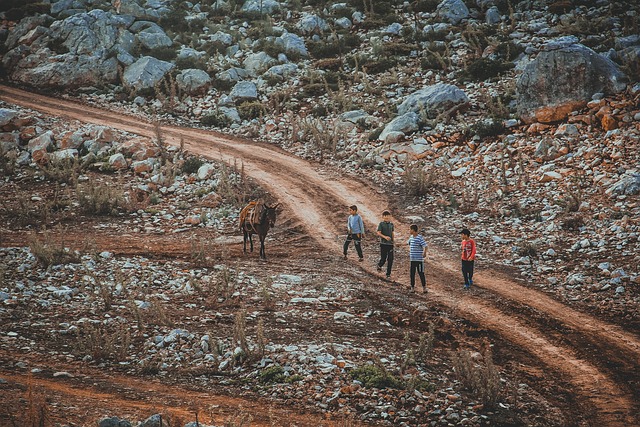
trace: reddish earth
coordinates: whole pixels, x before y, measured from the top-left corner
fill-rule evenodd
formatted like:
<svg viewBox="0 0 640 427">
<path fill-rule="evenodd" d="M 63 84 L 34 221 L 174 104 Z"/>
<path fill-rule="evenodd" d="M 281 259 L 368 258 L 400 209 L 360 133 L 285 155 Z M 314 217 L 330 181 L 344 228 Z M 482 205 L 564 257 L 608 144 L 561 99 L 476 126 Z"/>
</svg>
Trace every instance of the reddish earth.
<svg viewBox="0 0 640 427">
<path fill-rule="evenodd" d="M 611 426 L 640 425 L 640 340 L 637 333 L 598 318 L 587 310 L 578 311 L 512 279 L 509 272 L 485 268 L 476 274 L 478 289 L 466 294 L 459 289 L 458 263 L 448 249 L 431 247 L 428 276 L 430 291 L 428 295 L 415 295 L 431 306 L 441 307 L 469 324 L 471 330 L 482 331 L 503 346 L 499 362 L 508 365 L 567 413 L 578 425 Z M 319 275 L 329 276 L 341 263 L 326 260 L 326 255 L 341 252 L 336 236 L 342 233 L 346 205 L 357 204 L 369 229 L 375 228 L 381 209 L 390 208 L 396 228 L 405 234 L 410 222 L 399 213 L 399 200 L 381 193 L 367 182 L 346 178 L 328 168 L 299 159 L 274 146 L 258 143 L 203 130 L 163 125 L 162 130 L 168 144 L 179 145 L 182 138 L 186 151 L 211 159 L 228 162 L 241 161 L 246 172 L 283 206 L 275 244 L 266 249 L 271 260 L 263 268 L 274 269 L 284 264 L 315 268 L 308 263 L 324 259 L 324 264 L 317 266 Z M 220 418 L 200 421 L 219 421 L 240 406 L 253 416 L 255 425 L 286 425 L 340 425 L 297 407 L 279 408 L 271 403 L 216 395 L 213 391 L 189 390 L 178 384 L 143 381 L 114 373 L 91 371 L 79 364 L 51 363 L 50 370 L 74 372 L 76 376 L 56 381 L 39 378 L 4 369 L 5 362 L 40 358 L 38 354 L 0 354 L 0 376 L 47 390 L 83 415 L 82 420 L 95 420 L 103 407 L 118 406 L 123 414 L 147 412 L 154 407 L 169 404 L 184 419 L 205 401 L 220 407 Z M 68 120 L 99 124 L 150 137 L 155 135 L 154 125 L 139 118 L 0 86 L 1 100 Z M 189 258 L 190 245 L 180 236 L 167 234 L 144 238 L 98 230 L 88 237 L 86 232 L 67 232 L 66 239 L 79 245 L 89 237 L 98 248 L 120 255 L 142 254 L 159 258 Z M 397 287 L 384 283 L 365 266 L 352 262 L 349 268 L 376 284 L 367 291 L 371 300 L 391 302 L 400 309 L 408 302 L 399 296 Z M 26 230 L 1 228 L 0 240 L 3 247 L 26 246 Z M 227 243 L 224 256 L 233 257 L 240 255 L 241 245 Z M 400 260 L 397 282 L 408 283 L 407 269 Z"/>
</svg>

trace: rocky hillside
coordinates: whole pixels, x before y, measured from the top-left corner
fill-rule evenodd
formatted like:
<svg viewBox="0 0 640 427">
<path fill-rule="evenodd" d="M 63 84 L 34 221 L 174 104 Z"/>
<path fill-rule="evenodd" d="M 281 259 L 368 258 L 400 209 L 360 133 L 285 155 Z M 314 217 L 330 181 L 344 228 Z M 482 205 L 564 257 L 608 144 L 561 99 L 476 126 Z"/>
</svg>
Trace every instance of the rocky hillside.
<svg viewBox="0 0 640 427">
<path fill-rule="evenodd" d="M 42 91 L 73 93 L 98 106 L 119 109 L 165 122 L 175 121 L 269 141 L 306 158 L 315 159 L 366 177 L 406 197 L 405 214 L 420 216 L 432 226 L 432 236 L 451 235 L 462 225 L 470 227 L 478 238 L 483 258 L 518 267 L 524 280 L 576 304 L 587 304 L 616 319 L 637 321 L 640 176 L 638 146 L 640 131 L 640 37 L 638 33 L 638 5 L 600 1 L 431 1 L 290 1 L 260 0 L 217 2 L 62 0 L 48 5 L 6 1 L 1 35 L 4 40 L 3 71 L 8 81 Z M 20 149 L 18 142 L 5 137 L 3 152 Z M 38 135 L 60 149 L 61 135 Z M 136 167 L 130 154 L 124 165 Z M 27 153 L 21 161 L 39 160 Z"/>
<path fill-rule="evenodd" d="M 319 161 L 347 175 L 367 179 L 400 199 L 395 214 L 414 219 L 424 227 L 425 236 L 443 248 L 457 249 L 459 228 L 470 227 L 479 247 L 479 270 L 492 263 L 515 273 L 523 282 L 577 308 L 633 330 L 640 328 L 640 53 L 639 6 L 636 2 L 466 0 L 368 1 L 268 0 L 183 2 L 163 0 L 66 0 L 43 2 L 1 0 L 2 75 L 5 82 L 158 121 L 214 129 L 275 144 L 303 158 Z M 0 113 L 0 167 L 7 176 L 16 168 L 48 168 L 60 160 L 71 159 L 109 171 L 126 170 L 135 174 L 135 198 L 159 209 L 132 220 L 131 230 L 155 232 L 160 221 L 169 221 L 179 231 L 202 223 L 218 229 L 234 222 L 237 209 L 184 213 L 194 202 L 193 194 L 227 173 L 185 156 L 181 176 L 173 182 L 161 147 L 148 151 L 142 138 L 113 134 L 111 129 L 54 123 L 3 104 Z M 17 266 L 33 261 L 24 250 L 10 250 Z M 185 274 L 169 285 L 182 289 L 190 280 Z M 470 410 L 473 425 L 481 425 L 480 415 Z M 449 413 L 434 415 L 429 421 L 442 422 Z M 219 209 L 220 199 L 201 201 Z M 410 422 L 427 417 L 410 413 Z"/>
</svg>

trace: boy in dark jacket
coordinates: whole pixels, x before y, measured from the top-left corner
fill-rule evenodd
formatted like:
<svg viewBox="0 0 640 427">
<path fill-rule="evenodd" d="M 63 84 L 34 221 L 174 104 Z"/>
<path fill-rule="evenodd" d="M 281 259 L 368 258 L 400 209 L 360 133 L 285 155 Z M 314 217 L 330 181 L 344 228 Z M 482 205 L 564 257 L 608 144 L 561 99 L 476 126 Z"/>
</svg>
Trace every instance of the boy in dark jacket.
<svg viewBox="0 0 640 427">
<path fill-rule="evenodd" d="M 377 230 L 377 234 L 380 238 L 380 259 L 377 265 L 377 271 L 381 271 L 385 263 L 387 263 L 386 274 L 386 278 L 390 279 L 392 267 L 394 259 L 394 224 L 390 221 L 391 215 L 389 211 L 385 211 L 382 213 L 383 221 L 379 223 Z"/>
</svg>

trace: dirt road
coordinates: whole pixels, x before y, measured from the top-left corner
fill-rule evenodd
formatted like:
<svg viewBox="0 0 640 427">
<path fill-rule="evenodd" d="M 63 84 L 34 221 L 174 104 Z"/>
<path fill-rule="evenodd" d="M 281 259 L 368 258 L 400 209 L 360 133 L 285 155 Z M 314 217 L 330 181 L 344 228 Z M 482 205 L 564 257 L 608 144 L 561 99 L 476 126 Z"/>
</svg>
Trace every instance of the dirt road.
<svg viewBox="0 0 640 427">
<path fill-rule="evenodd" d="M 433 260 L 429 295 L 418 297 L 455 309 L 456 315 L 492 331 L 526 355 L 519 363 L 528 364 L 571 385 L 575 400 L 582 408 L 592 408 L 593 425 L 619 426 L 640 425 L 640 372 L 640 339 L 636 335 L 621 328 L 570 308 L 542 293 L 519 284 L 500 272 L 485 270 L 476 276 L 480 289 L 473 293 L 463 293 L 455 284 L 459 282 L 458 264 L 441 254 Z M 212 159 L 242 163 L 245 173 L 259 182 L 284 206 L 284 214 L 310 235 L 322 250 L 339 253 L 340 249 L 335 236 L 342 232 L 346 206 L 356 203 L 369 229 L 378 221 L 380 210 L 394 205 L 394 200 L 378 192 L 366 182 L 343 178 L 337 174 L 295 157 L 274 146 L 235 138 L 204 130 L 162 125 L 162 131 L 167 143 L 177 145 L 182 141 L 189 152 Z M 0 98 L 6 102 L 72 120 L 103 125 L 150 137 L 155 135 L 154 125 L 138 118 L 90 107 L 73 102 L 41 96 L 0 85 Z M 407 230 L 409 223 L 404 217 L 392 218 L 398 229 Z M 380 289 L 382 296 L 395 291 Z M 434 249 L 433 253 L 446 254 L 445 250 Z M 7 236 L 8 240 L 20 238 Z"/>
</svg>

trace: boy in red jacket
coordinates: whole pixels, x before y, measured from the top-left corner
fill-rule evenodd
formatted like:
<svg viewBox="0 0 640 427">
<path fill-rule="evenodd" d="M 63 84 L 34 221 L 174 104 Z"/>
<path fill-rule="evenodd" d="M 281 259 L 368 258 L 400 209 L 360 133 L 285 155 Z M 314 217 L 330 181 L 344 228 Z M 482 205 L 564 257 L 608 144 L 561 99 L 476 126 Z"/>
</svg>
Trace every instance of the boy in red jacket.
<svg viewBox="0 0 640 427">
<path fill-rule="evenodd" d="M 474 240 L 470 238 L 470 231 L 465 228 L 460 232 L 462 241 L 461 245 L 462 251 L 461 260 L 462 258 L 462 271 L 464 279 L 464 289 L 469 289 L 473 284 L 473 279 L 474 262 L 476 254 L 476 245 Z"/>
</svg>

